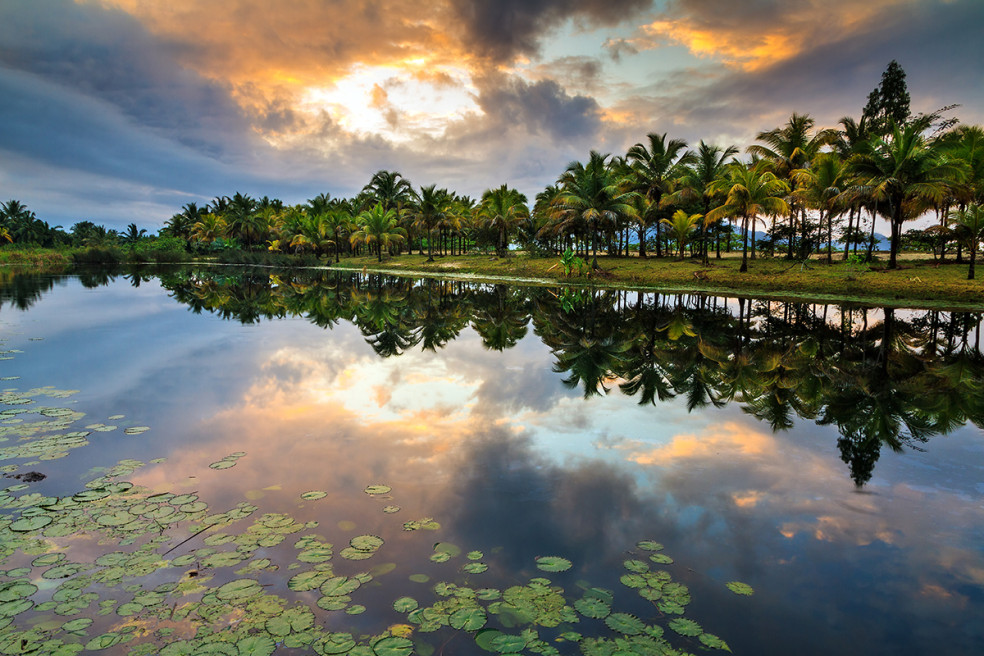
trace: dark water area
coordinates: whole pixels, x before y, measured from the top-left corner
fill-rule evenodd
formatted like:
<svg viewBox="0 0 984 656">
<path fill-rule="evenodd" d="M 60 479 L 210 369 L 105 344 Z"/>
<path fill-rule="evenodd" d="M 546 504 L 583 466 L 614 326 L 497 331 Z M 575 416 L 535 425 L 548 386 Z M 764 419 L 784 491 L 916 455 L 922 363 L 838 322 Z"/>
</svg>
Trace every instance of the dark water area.
<svg viewBox="0 0 984 656">
<path fill-rule="evenodd" d="M 166 270 L 0 278 L 0 470 L 3 474 L 0 580 L 0 653 L 284 653 L 421 654 L 546 653 L 705 653 L 719 636 L 735 654 L 979 654 L 984 643 L 984 362 L 980 314 L 616 291 L 528 288 L 460 281 L 205 267 Z M 274 620 L 286 609 L 304 619 L 285 633 Z M 333 579 L 359 577 L 356 589 L 335 594 Z M 570 569 L 553 572 L 541 556 L 570 560 Z M 428 611 L 393 608 L 405 596 Z M 729 590 L 732 581 L 752 587 L 751 597 Z M 292 578 L 309 572 L 313 590 Z M 71 586 L 91 596 L 84 606 Z M 49 573 L 67 561 L 79 567 Z"/>
</svg>

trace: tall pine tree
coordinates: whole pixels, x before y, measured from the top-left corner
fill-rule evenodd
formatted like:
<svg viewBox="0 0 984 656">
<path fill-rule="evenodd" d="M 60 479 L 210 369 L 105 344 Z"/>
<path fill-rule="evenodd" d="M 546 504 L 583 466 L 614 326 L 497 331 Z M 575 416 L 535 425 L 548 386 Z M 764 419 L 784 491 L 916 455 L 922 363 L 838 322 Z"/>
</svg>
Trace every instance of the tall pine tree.
<svg viewBox="0 0 984 656">
<path fill-rule="evenodd" d="M 871 91 L 868 97 L 868 101 L 863 111 L 863 117 L 867 118 L 872 134 L 883 135 L 890 133 L 893 124 L 900 126 L 904 125 L 910 117 L 910 98 L 905 80 L 906 74 L 896 60 L 892 60 L 883 74 L 880 85 Z"/>
</svg>

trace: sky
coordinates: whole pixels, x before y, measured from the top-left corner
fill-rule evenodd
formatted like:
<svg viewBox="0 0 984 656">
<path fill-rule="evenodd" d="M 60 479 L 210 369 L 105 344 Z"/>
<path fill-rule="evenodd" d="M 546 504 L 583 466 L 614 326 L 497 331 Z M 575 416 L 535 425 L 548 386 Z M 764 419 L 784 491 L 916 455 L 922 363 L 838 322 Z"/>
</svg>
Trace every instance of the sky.
<svg viewBox="0 0 984 656">
<path fill-rule="evenodd" d="M 378 169 L 398 171 L 417 187 L 433 184 L 478 198 L 485 189 L 507 184 L 532 197 L 590 151 L 621 154 L 650 134 L 746 148 L 759 132 L 781 126 L 793 112 L 811 114 L 818 127 L 835 127 L 842 116 L 856 117 L 893 58 L 905 69 L 913 113 L 958 104 L 949 114 L 966 124 L 984 124 L 984 3 L 979 0 L 387 0 L 0 0 L 0 201 L 19 199 L 42 219 L 67 229 L 82 219 L 117 228 L 132 222 L 153 232 L 184 205 L 238 192 L 300 204 L 324 191 L 337 198 L 354 196 Z"/>
</svg>

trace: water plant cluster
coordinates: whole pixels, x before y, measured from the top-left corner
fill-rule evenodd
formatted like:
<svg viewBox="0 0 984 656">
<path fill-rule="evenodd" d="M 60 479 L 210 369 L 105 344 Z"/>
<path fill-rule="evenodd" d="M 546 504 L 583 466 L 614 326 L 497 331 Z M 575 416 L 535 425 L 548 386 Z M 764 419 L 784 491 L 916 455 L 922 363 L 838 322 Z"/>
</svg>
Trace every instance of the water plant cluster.
<svg viewBox="0 0 984 656">
<path fill-rule="evenodd" d="M 386 594 L 396 563 L 384 561 L 387 543 L 380 535 L 326 536 L 317 520 L 299 521 L 288 512 L 264 512 L 246 500 L 219 510 L 198 494 L 151 490 L 128 480 L 149 464 L 166 467 L 165 459 L 127 459 L 105 468 L 74 493 L 52 497 L 32 490 L 32 483 L 18 482 L 0 490 L 0 654 L 44 654 L 58 656 L 101 651 L 127 654 L 261 656 L 279 653 L 349 654 L 353 656 L 431 656 L 450 643 L 467 641 L 492 654 L 685 654 L 697 648 L 729 649 L 727 643 L 685 615 L 691 597 L 687 586 L 673 580 L 670 558 L 657 541 L 645 539 L 628 548 L 619 590 L 596 587 L 576 576 L 579 565 L 561 556 L 541 556 L 529 565 L 540 575 L 504 571 L 494 558 L 438 541 L 429 559 L 443 573 L 440 581 L 414 572 L 409 579 L 430 583 L 414 596 Z M 21 391 L 8 387 L 0 397 L 0 435 L 4 475 L 12 477 L 85 447 L 92 432 L 122 433 L 121 439 L 141 440 L 148 429 L 119 414 L 80 429 L 86 413 L 59 404 L 75 392 L 47 387 Z M 390 485 L 374 483 L 352 493 L 369 495 L 383 514 L 392 515 L 396 530 L 434 535 L 441 525 L 432 518 L 402 521 Z M 236 451 L 210 465 L 216 476 L 234 476 L 236 462 L 249 454 Z M 298 495 L 298 502 L 326 503 L 324 491 L 310 490 Z M 750 595 L 752 588 L 734 580 L 726 584 L 735 594 Z"/>
</svg>

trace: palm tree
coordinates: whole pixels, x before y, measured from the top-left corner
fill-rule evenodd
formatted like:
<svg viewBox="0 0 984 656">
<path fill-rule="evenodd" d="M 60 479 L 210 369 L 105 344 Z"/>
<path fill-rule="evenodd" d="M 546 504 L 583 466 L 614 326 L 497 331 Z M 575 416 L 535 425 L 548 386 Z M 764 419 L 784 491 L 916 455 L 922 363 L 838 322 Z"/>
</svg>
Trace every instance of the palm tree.
<svg viewBox="0 0 984 656">
<path fill-rule="evenodd" d="M 803 201 L 805 205 L 819 211 L 821 230 L 825 219 L 827 223 L 827 261 L 832 264 L 832 225 L 834 215 L 843 211 L 843 198 L 849 182 L 847 167 L 836 152 L 821 153 L 815 157 L 810 168 L 797 169 L 791 174 L 798 187 L 793 196 Z"/>
<path fill-rule="evenodd" d="M 260 214 L 257 202 L 249 196 L 237 192 L 230 201 L 225 218 L 230 236 L 241 238 L 247 248 L 261 241 L 266 231 L 266 224 L 264 217 Z"/>
<path fill-rule="evenodd" d="M 659 215 L 662 197 L 670 191 L 671 182 L 685 173 L 685 167 L 696 161 L 694 154 L 688 150 L 686 141 L 674 139 L 667 142 L 666 134 L 648 133 L 648 148 L 642 143 L 637 143 L 628 150 L 626 158 L 630 163 L 632 174 L 628 182 L 630 189 L 647 197 L 650 202 L 648 216 L 639 217 L 639 257 L 646 258 L 645 235 L 650 222 L 657 225 L 656 243 L 657 256 L 661 256 L 661 247 L 659 231 Z"/>
<path fill-rule="evenodd" d="M 216 214 L 210 213 L 204 215 L 193 227 L 191 233 L 191 237 L 197 240 L 210 244 L 217 239 L 221 238 L 226 234 L 227 226 L 223 218 Z"/>
<path fill-rule="evenodd" d="M 712 210 L 707 214 L 707 220 L 714 221 L 724 217 L 740 216 L 743 241 L 741 272 L 747 272 L 749 224 L 754 233 L 756 219 L 761 214 L 777 215 L 788 212 L 789 208 L 783 197 L 789 190 L 788 185 L 773 174 L 764 160 L 755 166 L 748 166 L 738 163 L 730 165 L 729 173 L 727 178 L 714 183 L 713 188 L 715 192 L 727 192 L 724 204 Z"/>
<path fill-rule="evenodd" d="M 793 113 L 785 125 L 772 130 L 759 133 L 756 138 L 766 145 L 752 145 L 747 148 L 748 153 L 770 161 L 774 164 L 774 173 L 780 180 L 789 181 L 794 170 L 807 167 L 823 146 L 835 143 L 839 137 L 839 133 L 832 129 L 821 130 L 811 135 L 815 122 L 810 116 Z M 788 213 L 790 221 L 788 255 L 789 259 L 793 257 L 797 206 L 791 203 Z"/>
<path fill-rule="evenodd" d="M 138 229 L 135 223 L 130 223 L 124 232 L 120 234 L 120 240 L 123 244 L 132 246 L 138 242 L 148 231 L 145 229 Z"/>
<path fill-rule="evenodd" d="M 587 165 L 576 162 L 571 163 L 558 181 L 563 192 L 557 200 L 557 208 L 563 216 L 569 219 L 576 218 L 588 224 L 591 236 L 593 257 L 592 268 L 597 269 L 597 246 L 599 223 L 605 222 L 614 224 L 620 216 L 636 216 L 636 211 L 631 202 L 636 192 L 622 190 L 606 162 L 608 155 L 603 155 L 595 151 L 591 151 Z"/>
<path fill-rule="evenodd" d="M 331 233 L 334 246 L 335 259 L 336 263 L 340 261 L 339 250 L 339 246 L 342 240 L 342 232 L 346 230 L 351 230 L 353 226 L 352 214 L 346 203 L 334 203 L 324 217 L 324 222 L 327 228 Z"/>
<path fill-rule="evenodd" d="M 330 193 L 324 192 L 307 201 L 307 207 L 308 213 L 312 216 L 316 216 L 327 212 L 331 204 Z"/>
<path fill-rule="evenodd" d="M 975 280 L 975 261 L 981 242 L 984 238 L 984 207 L 976 203 L 969 205 L 965 208 L 958 210 L 953 220 L 956 225 L 958 235 L 965 240 L 970 250 L 970 260 L 968 276 L 968 280 Z"/>
<path fill-rule="evenodd" d="M 676 182 L 677 191 L 663 199 L 662 203 L 668 205 L 678 205 L 690 202 L 698 202 L 702 204 L 705 216 L 710 210 L 714 195 L 712 185 L 726 174 L 728 165 L 738 153 L 738 148 L 732 145 L 725 148 L 707 144 L 701 139 L 692 163 L 686 167 L 681 176 Z M 708 265 L 707 230 L 710 224 L 706 220 L 702 224 L 702 242 L 703 264 Z M 716 254 L 720 259 L 720 246 Z"/>
<path fill-rule="evenodd" d="M 695 214 L 689 215 L 684 210 L 680 209 L 675 212 L 671 219 L 662 219 L 661 223 L 666 224 L 679 246 L 679 259 L 683 261 L 685 247 L 689 240 L 689 236 L 696 225 L 704 216 L 700 214 Z"/>
<path fill-rule="evenodd" d="M 486 190 L 483 194 L 481 203 L 478 209 L 478 215 L 490 229 L 497 231 L 498 235 L 496 246 L 496 252 L 499 257 L 505 257 L 510 234 L 521 221 L 529 216 L 529 211 L 526 204 L 527 200 L 524 194 L 504 184 L 498 188 Z"/>
<path fill-rule="evenodd" d="M 427 187 L 422 187 L 413 213 L 415 225 L 423 229 L 428 234 L 428 257 L 427 262 L 433 262 L 433 232 L 445 218 L 450 206 L 451 198 L 446 189 L 438 189 L 433 184 Z"/>
<path fill-rule="evenodd" d="M 358 243 L 365 243 L 372 250 L 374 243 L 378 261 L 382 261 L 382 250 L 406 238 L 406 231 L 398 225 L 395 209 L 385 209 L 381 203 L 368 210 L 362 212 L 358 217 L 359 229 L 351 234 L 350 240 L 353 244 Z"/>
<path fill-rule="evenodd" d="M 966 164 L 945 158 L 940 149 L 926 142 L 921 133 L 922 124 L 912 123 L 903 127 L 893 126 L 891 136 L 874 138 L 871 152 L 854 155 L 849 161 L 851 171 L 858 176 L 868 196 L 876 200 L 891 224 L 891 247 L 889 268 L 896 268 L 903 221 L 914 218 L 943 200 L 952 184 L 965 178 Z"/>
<path fill-rule="evenodd" d="M 201 218 L 205 212 L 204 209 L 198 207 L 196 203 L 192 202 L 184 205 L 181 212 L 175 214 L 165 223 L 164 227 L 160 230 L 160 234 L 168 236 L 176 237 L 187 240 L 190 236 L 194 226 Z"/>
</svg>

